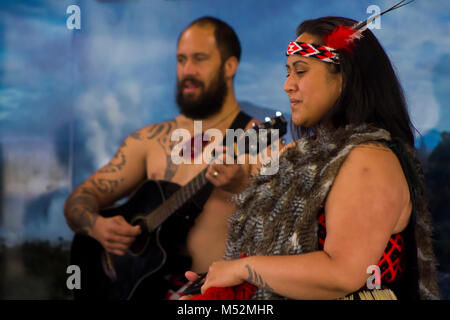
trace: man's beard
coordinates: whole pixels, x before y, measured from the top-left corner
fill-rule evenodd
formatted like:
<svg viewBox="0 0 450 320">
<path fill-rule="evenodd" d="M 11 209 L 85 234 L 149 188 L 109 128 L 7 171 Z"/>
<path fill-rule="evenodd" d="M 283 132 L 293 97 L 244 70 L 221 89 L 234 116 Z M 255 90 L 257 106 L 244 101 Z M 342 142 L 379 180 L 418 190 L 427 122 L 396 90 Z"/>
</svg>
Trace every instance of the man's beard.
<svg viewBox="0 0 450 320">
<path fill-rule="evenodd" d="M 222 65 L 217 73 L 216 77 L 212 79 L 210 86 L 206 91 L 204 88 L 204 83 L 201 81 L 189 76 L 178 82 L 177 83 L 176 101 L 179 107 L 180 113 L 191 119 L 205 119 L 218 113 L 222 108 L 227 92 L 227 88 L 224 76 L 224 66 Z M 201 92 L 197 99 L 189 95 L 187 97 L 183 95 L 183 90 L 184 86 L 187 81 L 191 81 L 192 83 L 200 88 Z"/>
</svg>

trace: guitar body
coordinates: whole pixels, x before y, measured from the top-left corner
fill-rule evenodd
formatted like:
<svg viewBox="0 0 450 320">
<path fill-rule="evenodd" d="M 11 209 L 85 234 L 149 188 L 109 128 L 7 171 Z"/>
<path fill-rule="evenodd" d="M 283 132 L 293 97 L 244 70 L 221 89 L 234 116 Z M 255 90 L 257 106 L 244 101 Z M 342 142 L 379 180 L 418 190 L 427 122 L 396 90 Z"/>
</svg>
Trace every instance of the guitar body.
<svg viewBox="0 0 450 320">
<path fill-rule="evenodd" d="M 172 182 L 148 180 L 141 185 L 125 204 L 105 209 L 100 212 L 103 217 L 110 217 L 121 215 L 132 225 L 140 225 L 143 232 L 138 236 L 124 256 L 118 256 L 107 253 L 99 242 L 88 236 L 79 234 L 75 235 L 71 249 L 70 264 L 79 266 L 81 271 L 81 288 L 74 291 L 74 299 L 134 299 L 157 300 L 164 299 L 168 288 L 168 282 L 165 275 L 176 274 L 182 274 L 191 267 L 191 261 L 185 247 L 187 234 L 197 215 L 201 212 L 203 205 L 207 200 L 214 187 L 205 177 L 206 167 L 199 174 L 183 187 Z M 254 143 L 245 144 L 245 134 L 236 143 L 244 142 L 247 152 L 255 154 L 271 144 L 273 129 L 279 130 L 278 138 L 286 134 L 286 122 L 282 116 L 278 116 L 260 125 L 254 125 L 253 129 L 257 132 L 259 139 Z M 231 127 L 238 126 L 235 119 Z"/>
<path fill-rule="evenodd" d="M 119 256 L 107 253 L 99 242 L 86 235 L 76 234 L 71 246 L 70 263 L 79 266 L 81 271 L 81 289 L 74 289 L 74 299 L 163 299 L 168 287 L 167 281 L 163 275 L 183 273 L 190 268 L 191 262 L 185 249 L 186 236 L 196 217 L 201 210 L 193 199 L 186 203 L 172 215 L 161 225 L 151 232 L 144 232 L 139 236 L 140 240 L 144 240 L 146 244 L 143 250 L 138 254 L 134 254 L 129 251 L 123 256 Z M 142 184 L 132 196 L 122 205 L 105 209 L 100 212 L 101 216 L 108 217 L 122 215 L 130 224 L 135 217 L 150 214 L 157 208 L 171 195 L 181 187 L 177 184 L 166 181 L 160 181 L 148 180 Z"/>
</svg>

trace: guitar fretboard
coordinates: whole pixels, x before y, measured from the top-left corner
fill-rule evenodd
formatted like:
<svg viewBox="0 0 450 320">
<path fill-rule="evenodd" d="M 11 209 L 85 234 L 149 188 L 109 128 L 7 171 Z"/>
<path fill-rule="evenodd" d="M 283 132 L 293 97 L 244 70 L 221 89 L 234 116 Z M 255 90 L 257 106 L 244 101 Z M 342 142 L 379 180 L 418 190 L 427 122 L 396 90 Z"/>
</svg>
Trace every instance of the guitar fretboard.
<svg viewBox="0 0 450 320">
<path fill-rule="evenodd" d="M 142 217 L 145 221 L 149 232 L 154 230 L 164 222 L 164 221 L 185 204 L 194 196 L 206 185 L 209 183 L 205 176 L 208 167 L 206 167 L 189 182 L 174 193 L 155 210 L 151 214 L 149 213 Z M 280 115 L 261 125 L 256 125 L 250 130 L 254 130 L 258 137 L 254 143 L 245 143 L 246 135 L 244 134 L 238 138 L 238 144 L 244 141 L 245 148 L 244 153 L 249 153 L 256 154 L 260 151 L 259 139 L 264 142 L 262 148 L 265 148 L 272 143 L 272 139 L 268 139 L 269 135 L 268 134 L 274 129 L 281 130 L 281 134 L 277 137 L 283 136 L 286 132 L 286 122 L 283 117 Z M 239 156 L 240 151 L 236 152 Z M 260 132 L 264 132 L 261 136 Z"/>
<path fill-rule="evenodd" d="M 190 199 L 200 191 L 208 182 L 205 176 L 207 169 L 206 167 L 196 176 L 188 183 L 182 187 L 173 194 L 159 207 L 155 210 L 153 214 L 146 216 L 146 221 L 149 232 L 153 230 L 163 223 L 168 217 L 183 206 Z"/>
</svg>

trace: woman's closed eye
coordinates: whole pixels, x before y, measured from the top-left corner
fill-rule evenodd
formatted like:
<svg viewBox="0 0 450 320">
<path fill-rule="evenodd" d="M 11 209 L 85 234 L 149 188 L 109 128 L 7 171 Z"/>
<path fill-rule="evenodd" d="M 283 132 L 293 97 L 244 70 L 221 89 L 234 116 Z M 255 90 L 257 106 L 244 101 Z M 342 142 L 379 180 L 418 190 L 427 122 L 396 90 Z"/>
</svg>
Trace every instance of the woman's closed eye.
<svg viewBox="0 0 450 320">
<path fill-rule="evenodd" d="M 305 71 L 295 71 L 295 73 L 299 76 L 301 76 L 305 73 L 307 72 Z M 287 79 L 290 75 L 290 73 L 287 73 L 286 77 Z"/>
</svg>

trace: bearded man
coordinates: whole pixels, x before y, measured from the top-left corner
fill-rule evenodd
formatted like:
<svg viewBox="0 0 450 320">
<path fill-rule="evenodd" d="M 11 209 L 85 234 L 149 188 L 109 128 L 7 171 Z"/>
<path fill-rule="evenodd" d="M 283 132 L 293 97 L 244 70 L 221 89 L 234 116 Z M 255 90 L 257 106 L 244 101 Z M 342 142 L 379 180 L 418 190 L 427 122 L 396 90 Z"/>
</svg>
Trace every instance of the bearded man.
<svg viewBox="0 0 450 320">
<path fill-rule="evenodd" d="M 241 51 L 239 40 L 232 28 L 220 20 L 210 17 L 203 17 L 191 23 L 179 36 L 177 48 L 177 79 L 176 100 L 181 114 L 170 121 L 149 125 L 137 131 L 125 139 L 115 156 L 107 165 L 97 171 L 74 190 L 66 201 L 64 212 L 68 225 L 77 233 L 83 233 L 97 240 L 108 253 L 121 256 L 125 254 L 135 239 L 142 231 L 139 226 L 132 226 L 120 215 L 112 217 L 104 217 L 99 214 L 100 209 L 110 206 L 118 200 L 128 195 L 147 179 L 169 181 L 184 186 L 209 164 L 208 163 L 193 161 L 189 163 L 174 164 L 171 157 L 172 148 L 178 143 L 170 138 L 175 129 L 186 129 L 194 136 L 194 121 L 202 120 L 202 131 L 212 128 L 220 130 L 224 137 L 226 130 L 241 111 L 234 94 L 233 81 L 238 67 Z M 215 187 L 203 206 L 187 236 L 185 246 L 187 255 L 192 262 L 190 270 L 200 273 L 206 272 L 211 263 L 223 257 L 227 232 L 227 220 L 235 211 L 235 206 L 230 200 L 232 194 Z M 209 180 L 220 179 L 220 173 L 209 166 L 206 176 Z M 193 149 L 192 158 L 202 157 L 202 151 Z M 245 129 L 249 128 L 257 120 L 249 121 Z"/>
</svg>

